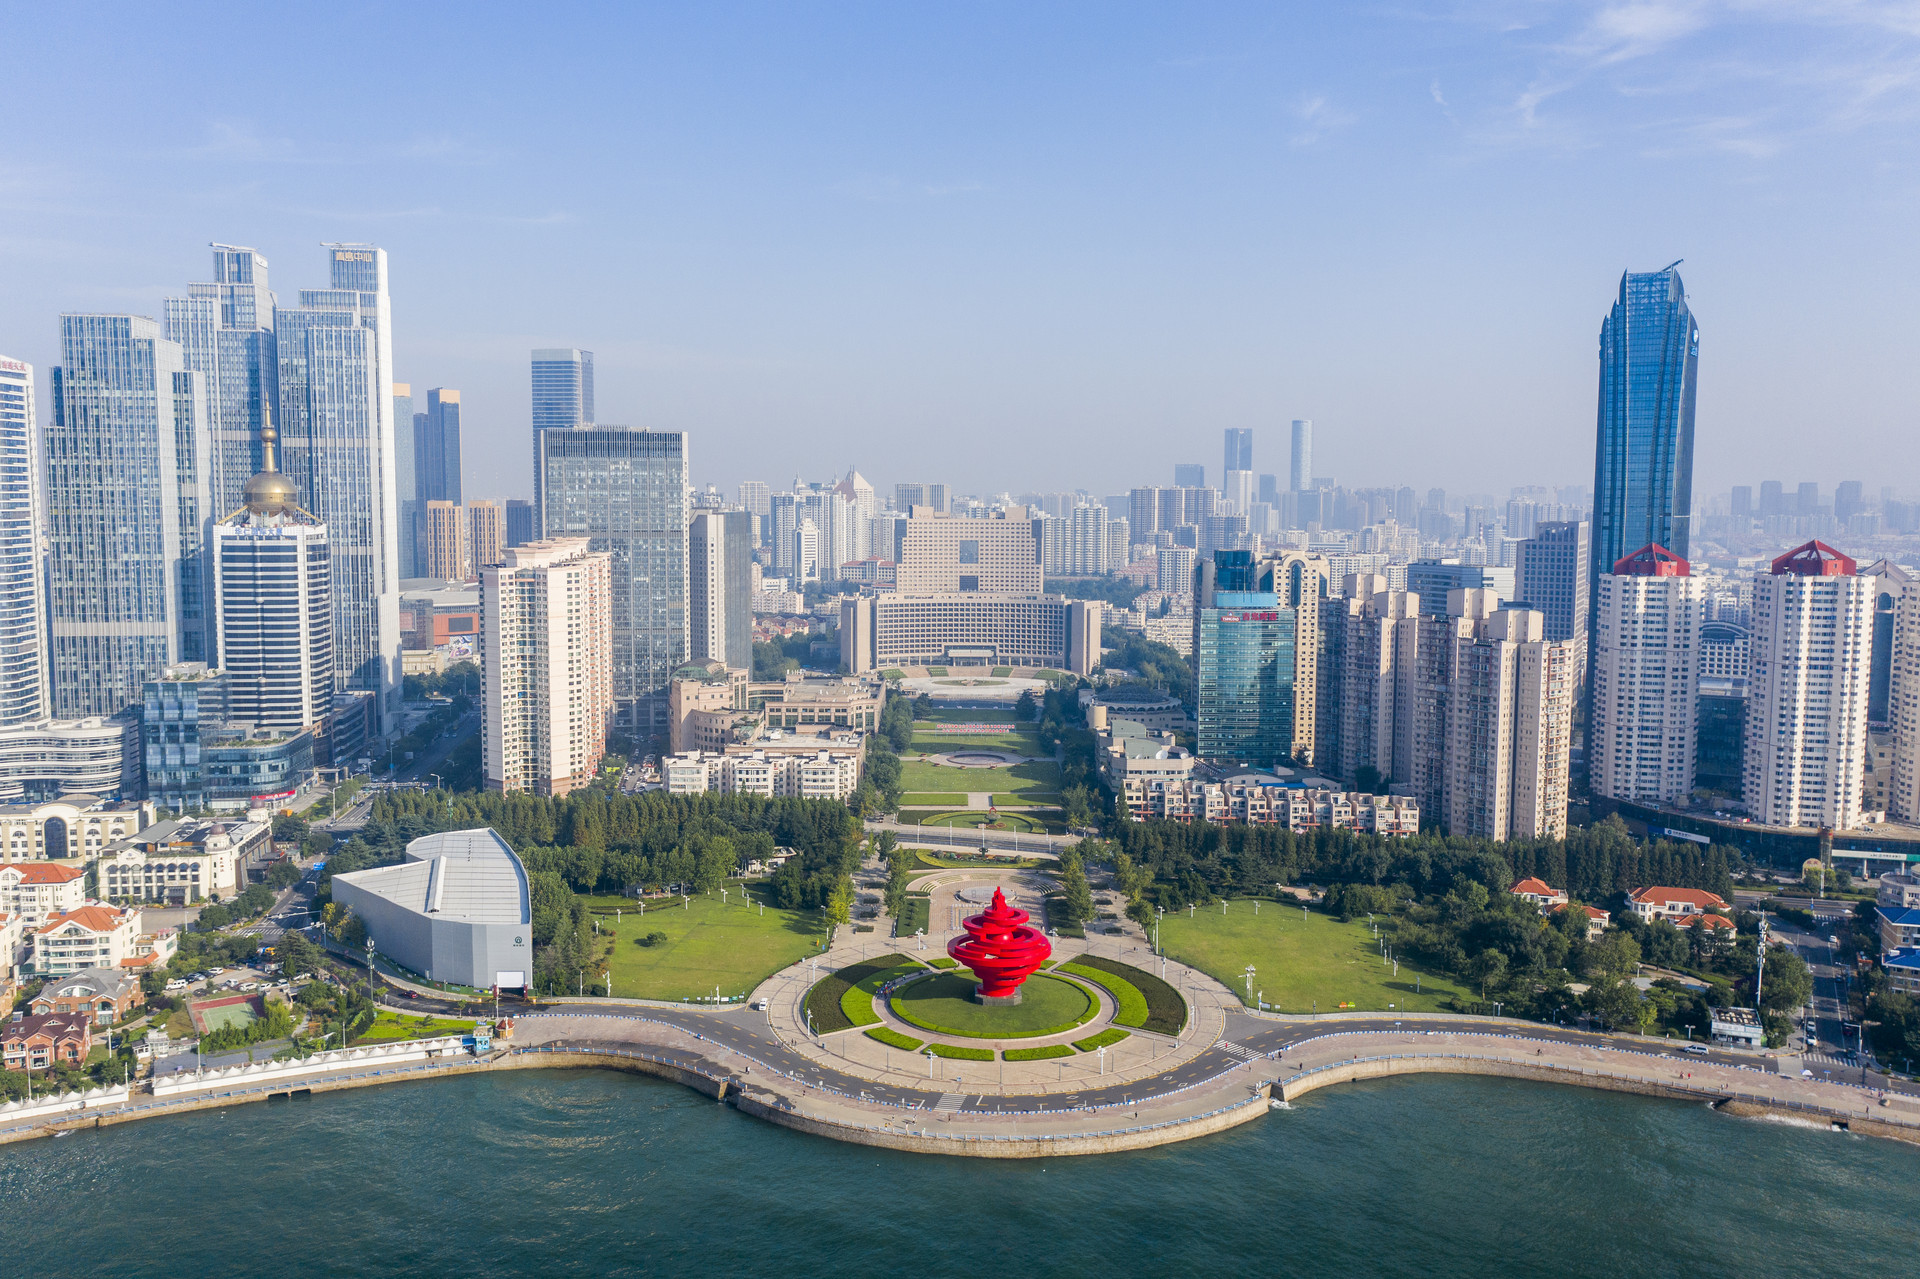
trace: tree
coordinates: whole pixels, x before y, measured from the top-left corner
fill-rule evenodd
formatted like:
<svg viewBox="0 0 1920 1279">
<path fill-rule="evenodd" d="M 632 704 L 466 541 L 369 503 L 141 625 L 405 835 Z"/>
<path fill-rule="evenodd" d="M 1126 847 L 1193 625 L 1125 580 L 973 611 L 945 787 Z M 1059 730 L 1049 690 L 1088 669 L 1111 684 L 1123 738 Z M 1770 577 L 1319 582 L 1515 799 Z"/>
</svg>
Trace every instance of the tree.
<svg viewBox="0 0 1920 1279">
<path fill-rule="evenodd" d="M 216 902 L 203 908 L 198 918 L 199 928 L 208 931 L 222 929 L 232 923 L 232 912 L 226 907 Z"/>
<path fill-rule="evenodd" d="M 298 883 L 302 877 L 299 867 L 290 861 L 284 860 L 272 864 L 268 869 L 266 876 L 266 884 L 273 890 L 284 890 Z"/>
<path fill-rule="evenodd" d="M 275 959 L 280 963 L 283 976 L 289 978 L 302 974 L 310 974 L 317 970 L 321 957 L 319 949 L 303 934 L 290 930 L 283 933 L 274 945 Z"/>
<path fill-rule="evenodd" d="M 1092 918 L 1096 912 L 1081 856 L 1074 849 L 1068 849 L 1060 857 L 1060 880 L 1063 897 L 1061 908 L 1063 922 L 1071 926 L 1081 924 Z"/>
<path fill-rule="evenodd" d="M 1641 1008 L 1643 1001 L 1640 991 L 1628 980 L 1611 975 L 1592 983 L 1584 998 L 1586 1007 L 1610 1026 L 1617 1028 L 1633 1028 L 1641 1025 Z"/>
<path fill-rule="evenodd" d="M 828 921 L 836 927 L 847 924 L 851 917 L 852 895 L 849 883 L 842 877 L 834 886 L 825 904 L 824 909 Z"/>
<path fill-rule="evenodd" d="M 1480 988 L 1482 999 L 1488 999 L 1490 989 L 1497 989 L 1507 974 L 1508 962 L 1506 955 L 1499 951 L 1490 949 L 1482 952 L 1472 960 L 1471 973 Z"/>
<path fill-rule="evenodd" d="M 1635 940 L 1622 931 L 1609 931 L 1597 942 L 1588 947 L 1587 956 L 1589 968 L 1605 978 L 1618 979 L 1629 977 L 1635 973 L 1641 960 L 1641 948 Z"/>
<path fill-rule="evenodd" d="M 1782 944 L 1774 944 L 1768 948 L 1762 982 L 1762 1009 L 1784 1013 L 1791 1013 L 1811 1002 L 1813 990 L 1811 974 L 1805 962 L 1794 952 Z"/>
</svg>

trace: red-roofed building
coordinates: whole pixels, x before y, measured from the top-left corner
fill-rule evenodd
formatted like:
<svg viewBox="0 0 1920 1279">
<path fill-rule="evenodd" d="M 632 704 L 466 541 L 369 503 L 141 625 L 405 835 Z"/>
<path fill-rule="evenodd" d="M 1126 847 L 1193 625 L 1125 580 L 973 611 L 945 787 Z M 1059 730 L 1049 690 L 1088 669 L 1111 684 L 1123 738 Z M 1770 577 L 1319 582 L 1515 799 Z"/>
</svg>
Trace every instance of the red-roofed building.
<svg viewBox="0 0 1920 1279">
<path fill-rule="evenodd" d="M 1564 905 L 1568 900 L 1568 894 L 1564 891 L 1555 889 L 1538 878 L 1528 876 L 1510 887 L 1509 892 L 1528 900 L 1544 913 L 1552 908 Z"/>
<path fill-rule="evenodd" d="M 1600 937 L 1610 922 L 1610 912 L 1590 906 L 1582 905 L 1578 908 L 1585 912 L 1587 920 L 1587 936 L 1590 941 Z M 1559 915 L 1569 908 L 1566 903 L 1553 908 L 1550 914 Z M 1719 918 L 1716 916 L 1708 916 L 1707 918 Z"/>
<path fill-rule="evenodd" d="M 19 914 L 29 921 L 38 921 L 79 907 L 86 902 L 86 870 L 83 863 L 40 861 L 0 864 L 0 911 Z"/>
<path fill-rule="evenodd" d="M 1776 576 L 1788 575 L 1810 577 L 1854 576 L 1857 570 L 1857 562 L 1823 542 L 1812 540 L 1774 559 L 1771 564 L 1770 573 Z"/>
<path fill-rule="evenodd" d="M 1659 886 L 1650 886 L 1634 890 L 1630 895 L 1630 906 L 1642 920 L 1669 919 L 1684 923 L 1701 914 L 1715 914 L 1727 910 L 1727 903 L 1715 894 L 1704 890 Z"/>
<path fill-rule="evenodd" d="M 1731 918 L 1716 914 L 1702 913 L 1690 916 L 1685 921 L 1683 926 L 1704 928 L 1714 932 L 1724 932 L 1731 936 L 1737 929 Z"/>
<path fill-rule="evenodd" d="M 1663 577 L 1685 577 L 1691 575 L 1690 562 L 1657 544 L 1650 543 L 1639 550 L 1616 561 L 1611 572 L 1616 575 Z"/>
<path fill-rule="evenodd" d="M 92 903 L 58 915 L 31 931 L 27 967 L 40 976 L 62 976 L 90 968 L 118 968 L 125 959 L 135 956 L 142 914 L 138 909 L 123 909 Z"/>
<path fill-rule="evenodd" d="M 44 1070 L 58 1063 L 77 1067 L 84 1062 L 91 1048 L 91 1030 L 88 1016 L 83 1013 L 47 1013 L 36 1015 L 19 1016 L 0 1027 L 0 1066 L 8 1070 Z"/>
</svg>

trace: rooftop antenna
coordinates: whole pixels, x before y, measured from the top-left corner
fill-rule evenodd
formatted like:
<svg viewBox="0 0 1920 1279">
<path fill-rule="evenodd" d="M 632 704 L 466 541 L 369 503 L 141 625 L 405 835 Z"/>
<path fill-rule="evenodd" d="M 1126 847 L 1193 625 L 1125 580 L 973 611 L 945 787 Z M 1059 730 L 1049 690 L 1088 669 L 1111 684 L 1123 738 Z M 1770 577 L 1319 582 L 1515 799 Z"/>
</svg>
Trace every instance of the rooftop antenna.
<svg viewBox="0 0 1920 1279">
<path fill-rule="evenodd" d="M 1662 273 L 1673 270 L 1676 267 L 1684 262 L 1684 258 L 1676 260 L 1663 269 Z"/>
</svg>

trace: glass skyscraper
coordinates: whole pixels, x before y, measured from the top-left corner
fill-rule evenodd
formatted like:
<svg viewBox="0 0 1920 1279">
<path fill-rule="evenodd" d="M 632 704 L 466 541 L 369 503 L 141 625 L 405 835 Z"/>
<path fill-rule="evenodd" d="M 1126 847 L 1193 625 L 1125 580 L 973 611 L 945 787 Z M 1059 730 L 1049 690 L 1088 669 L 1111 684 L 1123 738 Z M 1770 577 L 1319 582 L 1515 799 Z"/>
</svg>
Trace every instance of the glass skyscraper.
<svg viewBox="0 0 1920 1279">
<path fill-rule="evenodd" d="M 532 352 L 532 422 L 534 430 L 570 427 L 594 423 L 594 357 L 591 351 L 563 348 L 559 349 L 537 349 Z"/>
<path fill-rule="evenodd" d="M 212 519 L 222 518 L 242 506 L 242 489 L 259 467 L 258 438 L 264 411 L 277 403 L 277 361 L 274 330 L 275 296 L 268 286 L 268 262 L 254 249 L 215 243 L 213 249 L 213 281 L 188 284 L 188 296 L 163 301 L 166 337 L 181 347 L 185 367 L 199 374 L 205 399 L 209 445 L 205 466 Z"/>
<path fill-rule="evenodd" d="M 689 649 L 689 510 L 687 437 L 682 433 L 638 430 L 621 426 L 583 426 L 536 432 L 541 500 L 538 516 L 543 537 L 589 537 L 591 551 L 612 553 L 613 677 L 617 717 L 623 729 L 647 734 L 666 725 L 665 689 L 672 671 L 687 660 Z"/>
<path fill-rule="evenodd" d="M 45 599 L 41 568 L 40 535 L 43 510 L 39 476 L 42 447 L 36 414 L 34 372 L 32 365 L 0 355 L 0 728 L 30 722 L 47 717 L 49 696 L 45 640 Z"/>
<path fill-rule="evenodd" d="M 1598 577 L 1626 555 L 1654 543 L 1682 558 L 1689 557 L 1692 459 L 1699 333 L 1675 264 L 1659 272 L 1622 274 L 1618 297 L 1600 333 L 1596 464 L 1592 524 L 1592 571 L 1588 573 L 1589 627 L 1597 616 Z"/>
<path fill-rule="evenodd" d="M 178 661 L 205 660 L 208 649 L 204 534 L 209 500 L 202 463 L 209 445 L 200 377 L 185 368 L 180 346 L 162 337 L 159 323 L 137 315 L 62 315 L 62 364 L 55 374 L 53 412 L 46 439 L 47 602 L 51 634 L 53 714 L 60 719 L 114 714 L 141 701 L 143 683 Z"/>
<path fill-rule="evenodd" d="M 1274 592 L 1216 590 L 1212 606 L 1198 610 L 1194 656 L 1197 691 L 1198 755 L 1206 760 L 1269 768 L 1290 762 L 1293 752 L 1297 644 L 1295 609 L 1280 605 Z"/>
<path fill-rule="evenodd" d="M 460 391 L 448 388 L 436 388 L 429 391 L 425 420 L 416 440 L 417 497 L 422 502 L 440 500 L 459 504 L 463 501 L 462 484 Z"/>
<path fill-rule="evenodd" d="M 1224 473 L 1253 470 L 1253 431 L 1248 428 L 1224 428 Z"/>
</svg>

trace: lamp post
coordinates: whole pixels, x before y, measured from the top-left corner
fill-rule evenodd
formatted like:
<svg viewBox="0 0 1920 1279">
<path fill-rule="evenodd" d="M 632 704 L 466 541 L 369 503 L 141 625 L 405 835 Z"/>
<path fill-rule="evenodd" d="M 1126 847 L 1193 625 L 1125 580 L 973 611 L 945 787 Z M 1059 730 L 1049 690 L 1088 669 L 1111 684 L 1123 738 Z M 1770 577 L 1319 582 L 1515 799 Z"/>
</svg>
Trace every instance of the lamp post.
<svg viewBox="0 0 1920 1279">
<path fill-rule="evenodd" d="M 1252 983 L 1256 973 L 1255 965 L 1249 964 L 1245 969 L 1245 977 L 1248 998 L 1252 998 Z"/>
<path fill-rule="evenodd" d="M 1099 1060 L 1099 1074 L 1104 1077 L 1104 1062 L 1107 1050 L 1105 1046 L 1101 1046 L 1097 1051 L 1097 1055 Z"/>
<path fill-rule="evenodd" d="M 368 973 L 369 1002 L 371 1006 L 374 1002 L 374 968 L 375 940 L 370 933 L 365 944 Z M 343 1048 L 344 1044 L 344 1030 L 343 1032 Z"/>
<path fill-rule="evenodd" d="M 607 997 L 611 998 L 611 986 L 610 971 L 603 971 L 603 980 L 605 983 L 607 993 Z"/>
</svg>

